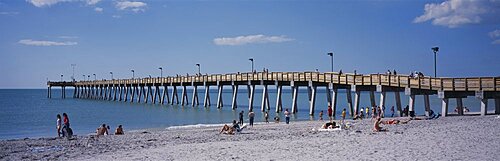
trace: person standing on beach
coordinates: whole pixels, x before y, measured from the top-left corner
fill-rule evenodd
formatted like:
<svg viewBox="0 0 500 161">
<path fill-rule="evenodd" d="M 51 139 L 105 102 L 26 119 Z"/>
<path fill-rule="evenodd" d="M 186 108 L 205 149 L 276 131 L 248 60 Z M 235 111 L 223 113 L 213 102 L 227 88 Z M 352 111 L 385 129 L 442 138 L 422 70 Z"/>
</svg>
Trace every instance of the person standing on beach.
<svg viewBox="0 0 500 161">
<path fill-rule="evenodd" d="M 346 114 L 346 109 L 344 108 L 342 112 L 342 122 L 346 121 L 345 120 Z"/>
<path fill-rule="evenodd" d="M 268 118 L 269 120 L 269 115 L 267 111 L 266 111 L 264 115 L 265 121 L 267 123 L 269 123 Z"/>
<path fill-rule="evenodd" d="M 328 106 L 328 111 L 327 109 L 329 120 L 332 121 L 333 119 L 332 118 L 333 114 L 333 110 L 332 110 L 331 106 Z"/>
<path fill-rule="evenodd" d="M 369 107 L 366 107 L 365 110 L 366 114 L 366 118 L 369 118 Z"/>
<path fill-rule="evenodd" d="M 241 111 L 239 114 L 239 124 L 243 125 L 243 119 L 244 111 Z"/>
<path fill-rule="evenodd" d="M 323 110 L 321 110 L 319 114 L 319 120 L 323 120 Z"/>
<path fill-rule="evenodd" d="M 57 114 L 56 118 L 57 116 L 57 120 L 56 125 L 58 137 L 62 136 L 61 135 L 61 130 L 62 124 L 61 115 L 59 114 Z"/>
<path fill-rule="evenodd" d="M 290 114 L 288 110 L 289 109 L 285 109 L 284 115 L 285 115 L 286 124 L 289 124 L 290 118 Z"/>
<path fill-rule="evenodd" d="M 65 113 L 63 113 L 63 116 L 64 128 L 70 128 L 70 125 L 68 115 Z"/>
<path fill-rule="evenodd" d="M 253 111 L 249 111 L 248 115 L 249 119 L 250 126 L 254 127 L 253 126 L 254 119 L 255 113 Z"/>
</svg>

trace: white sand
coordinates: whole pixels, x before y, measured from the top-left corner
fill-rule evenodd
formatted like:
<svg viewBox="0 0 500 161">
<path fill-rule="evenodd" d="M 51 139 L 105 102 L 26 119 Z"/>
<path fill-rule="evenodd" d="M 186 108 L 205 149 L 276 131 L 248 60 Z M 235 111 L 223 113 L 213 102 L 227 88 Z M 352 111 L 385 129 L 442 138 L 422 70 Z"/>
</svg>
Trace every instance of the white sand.
<svg viewBox="0 0 500 161">
<path fill-rule="evenodd" d="M 74 140 L 56 139 L 52 138 L 0 141 L 0 160 L 32 160 L 36 159 L 49 160 L 55 159 L 86 160 L 458 160 L 500 160 L 500 119 L 495 116 L 465 116 L 461 117 L 449 117 L 436 120 L 423 120 L 413 121 L 405 125 L 382 125 L 390 131 L 375 133 L 371 132 L 372 124 L 370 120 L 356 121 L 348 121 L 354 124 L 350 130 L 313 132 L 312 128 L 318 128 L 325 122 L 313 121 L 293 122 L 289 125 L 271 123 L 247 128 L 241 134 L 231 135 L 218 134 L 219 127 L 190 128 L 184 129 L 156 130 L 148 130 L 148 133 L 135 132 L 120 136 L 106 136 L 94 139 L 88 136 L 78 137 Z"/>
</svg>

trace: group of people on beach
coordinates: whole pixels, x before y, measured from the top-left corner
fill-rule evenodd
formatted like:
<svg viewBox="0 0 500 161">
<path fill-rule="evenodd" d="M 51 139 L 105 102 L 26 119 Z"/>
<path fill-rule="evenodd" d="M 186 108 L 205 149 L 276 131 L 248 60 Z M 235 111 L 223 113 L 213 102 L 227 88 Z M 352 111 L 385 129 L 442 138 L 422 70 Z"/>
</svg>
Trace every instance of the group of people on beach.
<svg viewBox="0 0 500 161">
<path fill-rule="evenodd" d="M 227 124 L 224 125 L 220 131 L 220 134 L 224 133 L 225 134 L 235 134 L 236 132 L 240 132 L 247 126 L 245 125 L 244 124 L 244 119 L 245 111 L 242 110 L 242 111 L 238 113 L 238 121 L 234 120 L 231 126 Z M 252 127 L 254 126 L 255 117 L 255 113 L 253 111 L 249 111 L 247 115 L 249 121 L 248 125 Z M 290 116 L 291 114 L 288 109 L 285 109 L 284 115 L 285 117 L 285 123 L 288 124 L 290 123 Z M 264 121 L 265 123 L 269 123 L 269 112 L 265 110 L 264 115 Z M 276 115 L 274 118 L 275 123 L 279 123 L 280 121 L 280 116 Z"/>
<path fill-rule="evenodd" d="M 96 136 L 109 135 L 110 126 L 105 124 L 102 124 L 101 126 L 96 129 Z M 115 135 L 123 135 L 124 133 L 122 125 L 118 125 L 118 126 L 115 130 Z"/>
<path fill-rule="evenodd" d="M 57 117 L 56 125 L 57 133 L 58 137 L 68 137 L 72 135 L 72 131 L 70 127 L 70 124 L 68 115 L 65 113 L 63 113 L 63 117 L 62 119 L 60 114 L 57 114 L 56 119 Z"/>
</svg>

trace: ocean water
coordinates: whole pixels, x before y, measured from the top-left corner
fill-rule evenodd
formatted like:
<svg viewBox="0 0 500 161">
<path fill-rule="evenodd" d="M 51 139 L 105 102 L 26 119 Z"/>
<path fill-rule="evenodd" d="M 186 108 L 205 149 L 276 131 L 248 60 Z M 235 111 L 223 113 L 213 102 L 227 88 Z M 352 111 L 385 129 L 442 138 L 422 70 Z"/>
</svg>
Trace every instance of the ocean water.
<svg viewBox="0 0 500 161">
<path fill-rule="evenodd" d="M 57 136 L 56 129 L 56 115 L 65 113 L 69 115 L 71 126 L 76 135 L 87 135 L 94 132 L 97 127 L 104 123 L 110 125 L 112 130 L 121 124 L 125 131 L 152 128 L 165 128 L 177 126 L 186 126 L 228 123 L 237 118 L 240 111 L 245 111 L 245 122 L 247 122 L 248 98 L 246 88 L 240 88 L 238 95 L 238 109 L 231 110 L 231 89 L 224 89 L 223 98 L 224 107 L 216 109 L 217 90 L 211 90 L 210 93 L 212 106 L 207 108 L 203 107 L 204 88 L 198 88 L 199 94 L 200 106 L 165 105 L 98 100 L 80 99 L 72 99 L 73 89 L 67 89 L 67 99 L 61 99 L 61 91 L 53 87 L 51 99 L 47 98 L 47 89 L 0 89 L 0 139 L 4 139 L 50 137 Z M 314 118 L 309 115 L 309 102 L 306 87 L 301 87 L 298 97 L 298 111 L 290 120 L 303 120 L 318 119 L 319 111 L 324 110 L 326 120 L 327 100 L 324 88 L 318 88 Z M 254 104 L 254 110 L 256 114 L 256 122 L 263 122 L 263 113 L 259 111 L 262 99 L 262 89 L 256 89 Z M 275 114 L 276 96 L 276 89 L 269 88 L 269 97 L 271 106 L 270 115 L 270 120 L 277 115 L 284 119 L 283 113 Z M 472 111 L 480 111 L 480 101 L 472 96 L 463 100 L 464 105 Z M 291 111 L 292 94 L 289 88 L 283 86 L 283 109 L 287 108 Z M 345 91 L 339 90 L 337 106 L 337 117 L 343 108 L 347 107 Z M 390 115 L 390 107 L 395 105 L 394 93 L 388 92 L 386 96 L 386 115 Z M 434 95 L 430 97 L 431 107 L 437 114 L 441 112 L 441 101 Z M 415 112 L 420 115 L 424 114 L 423 96 L 416 96 Z M 370 106 L 369 93 L 361 93 L 360 107 Z M 408 104 L 408 97 L 401 93 L 401 98 L 403 107 Z M 456 104 L 456 100 L 450 99 L 449 111 L 453 111 Z M 188 90 L 189 103 L 191 103 L 192 90 Z M 379 103 L 379 94 L 376 92 L 376 102 Z M 490 100 L 490 107 L 495 104 Z"/>
</svg>

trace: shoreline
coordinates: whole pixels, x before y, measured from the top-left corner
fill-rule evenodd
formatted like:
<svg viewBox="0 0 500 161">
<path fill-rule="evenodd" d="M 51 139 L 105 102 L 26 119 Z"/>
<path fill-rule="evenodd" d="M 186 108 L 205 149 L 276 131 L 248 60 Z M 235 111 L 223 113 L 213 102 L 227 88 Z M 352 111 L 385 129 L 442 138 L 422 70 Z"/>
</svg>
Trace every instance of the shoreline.
<svg viewBox="0 0 500 161">
<path fill-rule="evenodd" d="M 349 130 L 327 131 L 313 131 L 328 121 L 294 121 L 287 125 L 283 122 L 277 124 L 273 122 L 260 124 L 245 128 L 242 132 L 235 135 L 218 134 L 221 127 L 215 125 L 209 126 L 190 127 L 169 129 L 165 128 L 159 128 L 125 131 L 125 135 L 111 135 L 99 137 L 87 136 L 78 136 L 73 140 L 68 140 L 61 138 L 47 138 L 4 140 L 0 140 L 0 160 L 44 160 L 61 159 L 84 160 L 231 160 L 301 160 L 305 159 L 322 160 L 355 160 L 372 158 L 376 160 L 413 160 L 417 159 L 434 160 L 451 160 L 455 159 L 472 160 L 498 160 L 500 137 L 496 134 L 500 133 L 500 115 L 482 117 L 468 116 L 461 116 L 441 118 L 434 120 L 414 120 L 407 124 L 401 125 L 381 125 L 390 131 L 376 133 L 371 131 L 372 123 L 370 119 L 358 120 L 345 120 L 352 125 Z"/>
</svg>

